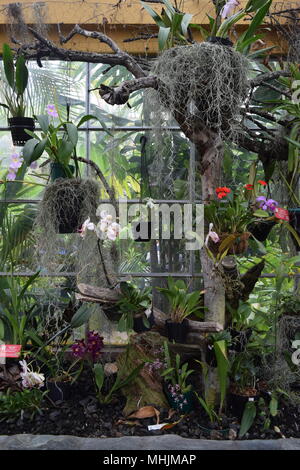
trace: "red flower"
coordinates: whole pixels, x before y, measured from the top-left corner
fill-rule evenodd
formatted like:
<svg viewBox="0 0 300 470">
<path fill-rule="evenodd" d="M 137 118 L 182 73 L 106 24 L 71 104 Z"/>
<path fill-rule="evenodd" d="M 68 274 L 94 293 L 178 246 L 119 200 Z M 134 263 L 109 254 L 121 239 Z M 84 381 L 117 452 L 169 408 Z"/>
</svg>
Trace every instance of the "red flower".
<svg viewBox="0 0 300 470">
<path fill-rule="evenodd" d="M 252 184 L 246 184 L 245 187 L 247 190 L 253 190 L 254 189 L 254 185 Z"/>
<path fill-rule="evenodd" d="M 227 195 L 225 192 L 219 192 L 217 195 L 218 198 L 221 199 Z"/>
<path fill-rule="evenodd" d="M 220 187 L 216 188 L 216 193 L 219 194 L 221 193 L 225 193 L 225 195 L 231 192 L 231 189 L 226 187 Z"/>
<path fill-rule="evenodd" d="M 268 184 L 263 180 L 258 180 L 258 183 L 262 185 L 262 186 L 266 186 Z"/>
</svg>

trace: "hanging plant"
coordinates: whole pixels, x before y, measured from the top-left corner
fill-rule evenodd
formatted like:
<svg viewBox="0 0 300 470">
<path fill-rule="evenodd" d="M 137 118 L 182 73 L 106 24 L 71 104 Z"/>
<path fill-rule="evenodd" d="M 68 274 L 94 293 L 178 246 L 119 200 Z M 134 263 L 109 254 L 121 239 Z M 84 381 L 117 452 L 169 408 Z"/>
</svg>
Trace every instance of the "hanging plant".
<svg viewBox="0 0 300 470">
<path fill-rule="evenodd" d="M 249 64 L 246 58 L 232 48 L 217 42 L 210 42 L 206 41 L 187 46 L 180 46 L 164 51 L 157 59 L 152 71 L 159 79 L 157 92 L 154 97 L 153 108 L 156 112 L 162 108 L 167 110 L 178 120 L 182 123 L 192 132 L 196 128 L 206 126 L 224 137 L 233 136 L 235 124 L 239 117 L 239 109 L 247 94 L 248 86 L 248 79 L 247 79 Z"/>
</svg>

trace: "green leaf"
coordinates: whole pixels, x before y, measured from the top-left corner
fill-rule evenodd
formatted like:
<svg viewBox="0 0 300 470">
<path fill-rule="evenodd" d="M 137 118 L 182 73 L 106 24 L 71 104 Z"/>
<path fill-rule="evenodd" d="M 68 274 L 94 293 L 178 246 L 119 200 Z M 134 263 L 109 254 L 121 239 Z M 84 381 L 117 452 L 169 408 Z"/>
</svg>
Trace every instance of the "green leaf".
<svg viewBox="0 0 300 470">
<path fill-rule="evenodd" d="M 94 373 L 95 381 L 99 392 L 101 392 L 104 382 L 105 376 L 104 369 L 102 365 L 103 364 L 98 363 L 96 364 L 95 364 L 93 369 Z"/>
<path fill-rule="evenodd" d="M 255 15 L 252 20 L 245 34 L 244 39 L 245 40 L 246 40 L 254 35 L 257 29 L 262 23 L 266 15 L 267 14 L 272 3 L 272 0 L 269 0 L 265 3 L 264 3 L 262 7 L 257 10 Z"/>
<path fill-rule="evenodd" d="M 38 159 L 41 154 L 42 154 L 44 149 L 40 152 L 41 148 L 40 146 L 38 150 L 37 151 L 37 146 L 42 142 L 36 139 L 31 139 L 26 142 L 26 143 L 23 148 L 23 157 L 27 165 L 29 165 L 34 161 Z"/>
<path fill-rule="evenodd" d="M 156 24 L 160 27 L 164 27 L 165 25 L 165 24 L 161 17 L 150 7 L 146 4 L 147 3 L 142 2 L 141 3 L 143 7 L 151 16 L 154 20 Z"/>
<path fill-rule="evenodd" d="M 5 75 L 8 83 L 13 90 L 15 88 L 14 75 L 14 63 L 12 50 L 8 44 L 4 43 L 3 45 L 2 54 Z"/>
<path fill-rule="evenodd" d="M 278 410 L 278 399 L 274 396 L 272 396 L 269 407 L 271 416 L 273 417 L 277 416 Z"/>
<path fill-rule="evenodd" d="M 70 140 L 74 146 L 74 148 L 77 144 L 78 140 L 78 132 L 77 128 L 74 124 L 70 123 L 66 123 L 66 129 Z"/>
<path fill-rule="evenodd" d="M 222 340 L 214 342 L 214 349 L 217 361 L 217 370 L 219 379 L 220 387 L 220 409 L 222 409 L 225 400 L 227 389 L 228 375 L 230 366 L 227 357 L 226 344 L 226 340 Z"/>
<path fill-rule="evenodd" d="M 72 142 L 62 139 L 61 141 L 60 139 L 59 145 L 57 150 L 58 156 L 58 161 L 63 164 L 68 164 L 72 153 L 74 149 L 74 146 Z"/>
<path fill-rule="evenodd" d="M 19 56 L 16 62 L 16 87 L 19 95 L 23 95 L 27 86 L 28 82 L 28 70 L 26 64 L 26 62 L 24 56 Z"/>
<path fill-rule="evenodd" d="M 47 115 L 40 115 L 36 117 L 36 118 L 42 130 L 45 134 L 47 134 L 49 129 L 49 116 Z"/>
<path fill-rule="evenodd" d="M 165 49 L 167 45 L 167 43 L 171 28 L 161 27 L 160 26 L 159 31 L 158 38 L 159 48 L 161 51 Z"/>
<path fill-rule="evenodd" d="M 71 328 L 75 329 L 87 323 L 91 315 L 94 310 L 94 307 L 85 303 L 79 308 L 72 318 L 70 324 Z"/>
<path fill-rule="evenodd" d="M 193 16 L 192 14 L 187 14 L 186 12 L 183 17 L 181 23 L 181 28 L 184 35 L 187 35 L 188 33 L 188 28 L 190 25 L 191 20 Z"/>
<path fill-rule="evenodd" d="M 239 433 L 239 437 L 243 437 L 248 431 L 251 427 L 253 423 L 256 416 L 256 405 L 254 401 L 248 401 L 245 406 L 245 407 L 242 418 L 241 425 Z"/>
</svg>

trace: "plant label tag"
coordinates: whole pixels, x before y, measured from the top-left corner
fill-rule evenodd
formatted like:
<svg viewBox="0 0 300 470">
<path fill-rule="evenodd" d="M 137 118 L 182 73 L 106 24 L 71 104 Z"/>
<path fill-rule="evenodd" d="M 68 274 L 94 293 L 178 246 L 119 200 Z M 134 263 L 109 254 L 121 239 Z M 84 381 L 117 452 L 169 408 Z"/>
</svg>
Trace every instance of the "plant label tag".
<svg viewBox="0 0 300 470">
<path fill-rule="evenodd" d="M 0 357 L 11 357 L 9 358 L 15 357 L 19 357 L 21 349 L 21 345 L 11 345 L 4 344 L 0 345 Z"/>
<path fill-rule="evenodd" d="M 276 208 L 274 212 L 276 218 L 279 219 L 287 221 L 291 220 L 289 218 L 289 214 L 288 210 L 281 208 Z"/>
<path fill-rule="evenodd" d="M 251 402 L 255 400 L 254 399 L 253 397 L 249 397 L 248 400 L 249 401 Z"/>
<path fill-rule="evenodd" d="M 148 430 L 150 431 L 155 430 L 159 430 L 168 424 L 166 423 L 160 423 L 162 424 L 150 425 L 148 426 Z"/>
</svg>

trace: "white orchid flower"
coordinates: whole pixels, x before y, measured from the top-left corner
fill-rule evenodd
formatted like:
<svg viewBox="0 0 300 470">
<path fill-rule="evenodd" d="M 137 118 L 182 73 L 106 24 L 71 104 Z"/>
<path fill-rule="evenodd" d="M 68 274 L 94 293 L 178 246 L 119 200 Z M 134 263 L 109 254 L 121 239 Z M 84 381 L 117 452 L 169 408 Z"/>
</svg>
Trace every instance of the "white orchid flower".
<svg viewBox="0 0 300 470">
<path fill-rule="evenodd" d="M 41 388 L 44 384 L 45 379 L 44 374 L 34 372 L 30 370 L 25 360 L 21 361 L 19 361 L 20 366 L 21 364 L 22 371 L 20 375 L 22 379 L 22 386 L 25 388 L 32 388 L 36 387 Z"/>
<path fill-rule="evenodd" d="M 209 239 L 211 238 L 214 243 L 216 243 L 220 241 L 220 239 L 217 233 L 212 230 L 213 229 L 213 225 L 211 222 L 209 225 L 209 231 L 207 236 L 206 237 L 205 241 L 205 245 L 208 246 Z"/>
<path fill-rule="evenodd" d="M 120 226 L 118 223 L 114 222 L 108 226 L 107 232 L 107 236 L 110 240 L 115 241 L 119 234 L 120 230 Z"/>
<path fill-rule="evenodd" d="M 84 239 L 88 230 L 93 231 L 95 230 L 95 224 L 91 222 L 89 217 L 88 219 L 86 219 L 82 226 L 79 230 L 80 236 Z"/>
</svg>

